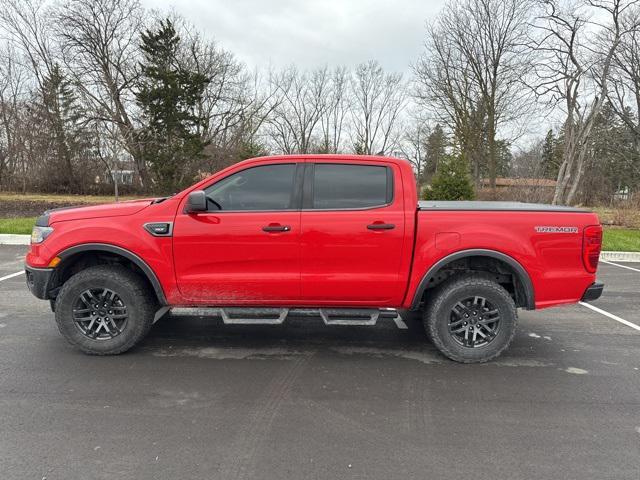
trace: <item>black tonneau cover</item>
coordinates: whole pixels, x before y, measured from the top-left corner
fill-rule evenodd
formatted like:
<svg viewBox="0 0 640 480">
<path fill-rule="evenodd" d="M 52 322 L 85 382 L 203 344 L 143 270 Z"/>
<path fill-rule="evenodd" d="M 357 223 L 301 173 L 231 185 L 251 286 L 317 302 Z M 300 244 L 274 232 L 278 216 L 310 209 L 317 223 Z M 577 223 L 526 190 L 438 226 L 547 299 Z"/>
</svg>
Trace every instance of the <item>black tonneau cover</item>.
<svg viewBox="0 0 640 480">
<path fill-rule="evenodd" d="M 493 201 L 418 201 L 418 210 L 465 211 L 514 211 L 537 212 L 574 212 L 590 213 L 590 210 L 566 206 L 516 202 Z"/>
</svg>

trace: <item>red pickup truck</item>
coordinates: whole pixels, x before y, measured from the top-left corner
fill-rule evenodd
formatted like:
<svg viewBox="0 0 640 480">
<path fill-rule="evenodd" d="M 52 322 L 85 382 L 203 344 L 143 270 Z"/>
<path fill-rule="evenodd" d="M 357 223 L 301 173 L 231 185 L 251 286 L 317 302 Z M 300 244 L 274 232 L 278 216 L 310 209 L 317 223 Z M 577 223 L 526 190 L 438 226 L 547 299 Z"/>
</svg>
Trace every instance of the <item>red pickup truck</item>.
<svg viewBox="0 0 640 480">
<path fill-rule="evenodd" d="M 126 351 L 142 339 L 155 321 L 171 307 L 193 306 L 210 307 L 228 323 L 282 323 L 288 315 L 317 314 L 328 324 L 374 324 L 378 318 L 395 315 L 395 309 L 422 311 L 426 333 L 444 355 L 459 362 L 482 362 L 496 357 L 510 344 L 516 328 L 517 308 L 536 309 L 597 299 L 604 286 L 595 280 L 603 232 L 597 216 L 589 211 L 561 206 L 497 202 L 418 202 L 413 169 L 406 160 L 372 156 L 324 155 L 259 157 L 238 163 L 170 197 L 49 211 L 37 220 L 26 262 L 27 283 L 34 296 L 50 300 L 60 332 L 73 344 L 89 354 L 116 354 Z"/>
</svg>

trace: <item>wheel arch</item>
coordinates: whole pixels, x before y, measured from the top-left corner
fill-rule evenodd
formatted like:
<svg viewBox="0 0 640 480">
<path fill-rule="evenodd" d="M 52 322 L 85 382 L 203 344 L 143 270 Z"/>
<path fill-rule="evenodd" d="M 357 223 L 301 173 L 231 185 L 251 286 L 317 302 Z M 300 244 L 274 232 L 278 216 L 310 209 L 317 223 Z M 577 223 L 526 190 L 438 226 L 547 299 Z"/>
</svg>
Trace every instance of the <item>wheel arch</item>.
<svg viewBox="0 0 640 480">
<path fill-rule="evenodd" d="M 501 252 L 488 249 L 469 249 L 452 253 L 439 260 L 425 273 L 416 290 L 411 305 L 411 310 L 417 310 L 421 303 L 425 292 L 430 286 L 438 274 L 454 263 L 462 260 L 476 258 L 483 258 L 498 262 L 509 267 L 517 284 L 514 285 L 517 305 L 525 308 L 531 310 L 535 309 L 535 295 L 532 281 L 528 273 L 521 263 L 512 257 Z"/>
<path fill-rule="evenodd" d="M 99 243 L 88 243 L 69 247 L 56 255 L 62 260 L 56 269 L 60 271 L 60 275 L 73 265 L 77 263 L 80 259 L 90 257 L 92 253 L 97 255 L 102 254 L 106 254 L 116 258 L 124 259 L 132 264 L 147 281 L 152 288 L 157 298 L 160 305 L 167 305 L 167 301 L 161 284 L 157 276 L 151 267 L 138 255 L 124 248 L 109 244 Z M 62 283 L 63 279 L 59 276 L 58 281 Z"/>
</svg>

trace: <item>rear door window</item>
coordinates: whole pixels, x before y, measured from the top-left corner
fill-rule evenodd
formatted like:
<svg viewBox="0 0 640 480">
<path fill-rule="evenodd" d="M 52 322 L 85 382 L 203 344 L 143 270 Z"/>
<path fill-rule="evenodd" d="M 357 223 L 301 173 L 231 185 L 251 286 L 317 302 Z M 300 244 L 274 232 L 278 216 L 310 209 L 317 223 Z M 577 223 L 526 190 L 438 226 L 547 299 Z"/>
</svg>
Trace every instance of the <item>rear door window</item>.
<svg viewBox="0 0 640 480">
<path fill-rule="evenodd" d="M 392 202 L 393 195 L 391 170 L 387 166 L 347 164 L 315 164 L 312 186 L 312 200 L 311 209 L 363 209 L 386 205 Z"/>
</svg>

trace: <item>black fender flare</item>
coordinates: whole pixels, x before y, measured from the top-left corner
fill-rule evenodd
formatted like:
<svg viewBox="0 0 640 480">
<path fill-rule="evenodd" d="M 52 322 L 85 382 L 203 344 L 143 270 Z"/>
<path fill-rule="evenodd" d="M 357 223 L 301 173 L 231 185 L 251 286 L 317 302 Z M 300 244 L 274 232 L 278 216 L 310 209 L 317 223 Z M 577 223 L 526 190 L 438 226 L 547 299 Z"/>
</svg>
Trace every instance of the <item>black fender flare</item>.
<svg viewBox="0 0 640 480">
<path fill-rule="evenodd" d="M 151 284 L 160 304 L 167 305 L 167 301 L 161 284 L 152 268 L 140 257 L 136 254 L 124 248 L 109 244 L 99 243 L 87 243 L 74 246 L 64 250 L 56 255 L 61 259 L 63 264 L 65 259 L 79 253 L 93 251 L 99 251 L 117 254 L 129 260 L 141 269 L 145 276 Z"/>
<path fill-rule="evenodd" d="M 420 282 L 415 292 L 411 306 L 411 310 L 417 310 L 422 299 L 424 293 L 429 283 L 443 267 L 453 261 L 469 257 L 487 257 L 496 259 L 502 261 L 510 266 L 514 271 L 518 280 L 523 287 L 525 298 L 525 308 L 529 310 L 535 309 L 535 300 L 533 284 L 529 275 L 525 268 L 515 259 L 503 253 L 497 251 L 486 249 L 469 249 L 453 253 L 443 258 L 430 267 Z"/>
</svg>

